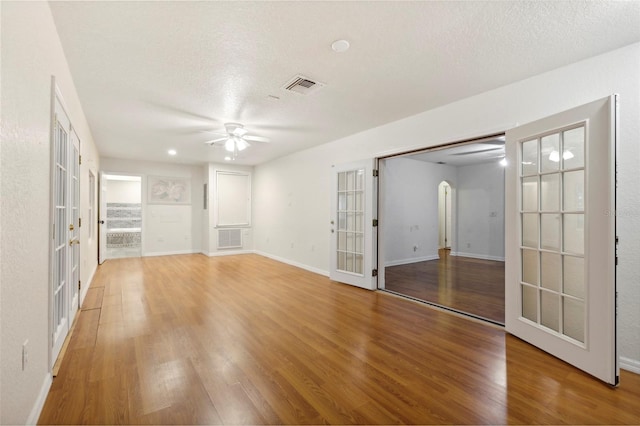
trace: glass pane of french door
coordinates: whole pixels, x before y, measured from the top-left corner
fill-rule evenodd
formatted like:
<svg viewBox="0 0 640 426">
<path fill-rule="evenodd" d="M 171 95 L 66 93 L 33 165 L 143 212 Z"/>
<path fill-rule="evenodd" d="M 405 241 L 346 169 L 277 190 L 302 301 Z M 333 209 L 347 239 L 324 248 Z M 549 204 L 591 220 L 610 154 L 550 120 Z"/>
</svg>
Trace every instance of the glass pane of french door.
<svg viewBox="0 0 640 426">
<path fill-rule="evenodd" d="M 338 173 L 338 187 L 337 191 L 338 201 L 337 215 L 338 219 L 337 234 L 338 244 L 336 253 L 337 261 L 337 267 L 339 271 L 363 275 L 363 248 L 364 230 L 363 226 L 365 189 L 364 180 L 365 169 L 357 169 Z"/>
<path fill-rule="evenodd" d="M 69 280 L 68 275 L 69 262 L 67 246 L 68 227 L 69 177 L 69 122 L 65 114 L 56 115 L 53 145 L 53 197 L 54 201 L 53 210 L 53 230 L 51 294 L 52 300 L 52 330 L 53 340 L 52 344 L 53 360 L 57 357 L 69 327 Z"/>
<path fill-rule="evenodd" d="M 522 316 L 533 322 L 570 338 L 580 344 L 584 344 L 586 294 L 582 290 L 585 283 L 579 278 L 585 275 L 576 269 L 578 264 L 584 266 L 584 198 L 585 186 L 584 177 L 587 172 L 584 161 L 575 159 L 583 159 L 585 147 L 584 128 L 583 124 L 555 131 L 520 143 L 520 180 L 522 199 L 520 214 L 521 218 L 521 272 Z"/>
</svg>

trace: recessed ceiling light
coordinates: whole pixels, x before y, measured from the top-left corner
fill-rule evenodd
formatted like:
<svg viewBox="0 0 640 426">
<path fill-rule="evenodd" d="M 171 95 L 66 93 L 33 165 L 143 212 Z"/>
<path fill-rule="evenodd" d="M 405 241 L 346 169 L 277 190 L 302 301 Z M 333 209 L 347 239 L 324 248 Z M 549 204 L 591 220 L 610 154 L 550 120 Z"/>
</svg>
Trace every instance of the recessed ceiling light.
<svg viewBox="0 0 640 426">
<path fill-rule="evenodd" d="M 172 156 L 176 155 L 177 153 L 177 151 L 173 149 L 169 149 L 171 150 L 168 150 L 168 154 Z"/>
<path fill-rule="evenodd" d="M 348 50 L 350 46 L 350 44 L 347 40 L 341 39 L 343 40 L 338 40 L 333 42 L 331 46 L 331 47 L 335 52 L 340 53 L 344 52 Z"/>
<path fill-rule="evenodd" d="M 499 163 L 501 166 L 506 167 L 508 164 L 507 160 L 505 159 L 507 158 L 502 158 Z"/>
<path fill-rule="evenodd" d="M 223 159 L 226 161 L 231 161 L 231 157 L 229 156 L 227 156 Z"/>
</svg>

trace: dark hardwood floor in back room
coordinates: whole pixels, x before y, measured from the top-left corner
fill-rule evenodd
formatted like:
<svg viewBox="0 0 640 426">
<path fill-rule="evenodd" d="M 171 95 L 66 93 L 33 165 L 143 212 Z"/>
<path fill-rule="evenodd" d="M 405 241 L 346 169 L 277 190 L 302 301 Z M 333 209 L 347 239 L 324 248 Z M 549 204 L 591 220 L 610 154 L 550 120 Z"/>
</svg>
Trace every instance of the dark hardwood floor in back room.
<svg viewBox="0 0 640 426">
<path fill-rule="evenodd" d="M 395 266 L 385 268 L 385 288 L 389 290 L 418 299 L 427 301 L 504 324 L 504 262 L 470 258 L 450 255 L 448 250 L 440 249 L 439 253 L 440 259 Z"/>
<path fill-rule="evenodd" d="M 195 255 L 110 260 L 98 268 L 63 360 L 38 421 L 42 424 L 503 424 L 640 424 L 640 376 L 623 371 L 619 389 L 611 388 L 559 360 L 507 334 L 500 328 L 465 319 L 383 292 L 373 292 L 333 282 L 328 278 L 254 254 L 211 258 Z"/>
</svg>

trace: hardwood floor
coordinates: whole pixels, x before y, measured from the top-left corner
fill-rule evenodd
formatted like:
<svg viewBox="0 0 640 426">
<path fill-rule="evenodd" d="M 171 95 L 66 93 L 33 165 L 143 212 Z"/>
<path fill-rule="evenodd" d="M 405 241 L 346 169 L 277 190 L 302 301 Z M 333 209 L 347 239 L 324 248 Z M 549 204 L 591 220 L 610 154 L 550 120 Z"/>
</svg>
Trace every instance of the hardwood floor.
<svg viewBox="0 0 640 426">
<path fill-rule="evenodd" d="M 202 255 L 110 260 L 98 269 L 58 376 L 54 381 L 39 421 L 43 424 L 447 424 L 536 424 L 540 423 L 599 424 L 640 424 L 640 376 L 623 371 L 620 388 L 611 388 L 495 327 L 463 319 L 383 292 L 372 292 L 333 282 L 327 278 L 256 255 L 247 255 L 209 258 Z"/>
<path fill-rule="evenodd" d="M 421 300 L 428 301 L 443 306 L 491 320 L 504 325 L 504 262 L 476 259 L 449 255 L 449 250 L 439 250 L 440 259 L 395 266 L 385 268 L 385 289 Z"/>
</svg>

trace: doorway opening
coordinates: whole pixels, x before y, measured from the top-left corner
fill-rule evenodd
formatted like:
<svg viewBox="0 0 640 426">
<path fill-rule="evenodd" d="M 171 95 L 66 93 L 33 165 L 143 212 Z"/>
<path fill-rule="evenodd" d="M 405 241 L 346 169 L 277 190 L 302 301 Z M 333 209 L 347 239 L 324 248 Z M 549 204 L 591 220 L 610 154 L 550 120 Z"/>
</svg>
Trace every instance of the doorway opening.
<svg viewBox="0 0 640 426">
<path fill-rule="evenodd" d="M 452 193 L 452 189 L 450 185 L 447 181 L 441 181 L 438 187 L 438 217 L 439 239 L 439 249 L 450 250 L 451 246 L 451 227 L 452 205 L 451 201 Z"/>
<path fill-rule="evenodd" d="M 505 185 L 503 160 L 505 156 L 504 134 L 378 159 L 380 163 L 380 210 L 381 217 L 378 268 L 383 269 L 379 276 L 379 288 L 433 305 L 502 325 L 505 320 L 504 273 L 504 197 Z"/>
<path fill-rule="evenodd" d="M 142 193 L 141 176 L 136 176 L 109 174 L 101 174 L 101 193 L 101 232 L 100 251 L 104 254 L 100 256 L 101 260 L 128 257 L 140 257 L 142 249 Z"/>
</svg>

